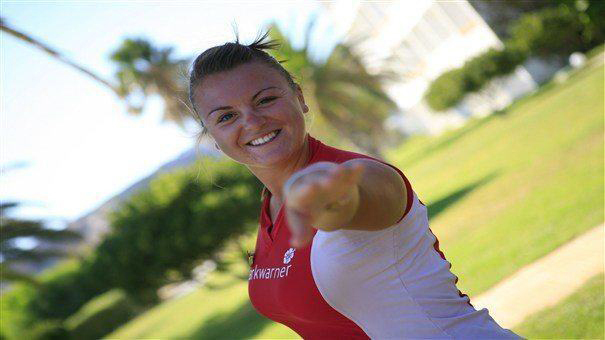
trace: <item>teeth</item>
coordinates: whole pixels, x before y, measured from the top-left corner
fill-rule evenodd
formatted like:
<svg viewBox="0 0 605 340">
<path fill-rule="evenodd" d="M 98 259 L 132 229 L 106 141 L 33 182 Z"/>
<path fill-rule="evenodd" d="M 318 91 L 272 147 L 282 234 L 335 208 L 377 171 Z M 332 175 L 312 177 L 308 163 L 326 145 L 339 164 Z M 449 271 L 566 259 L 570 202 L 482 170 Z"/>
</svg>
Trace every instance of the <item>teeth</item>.
<svg viewBox="0 0 605 340">
<path fill-rule="evenodd" d="M 256 146 L 264 144 L 271 140 L 277 135 L 277 131 L 274 131 L 262 137 L 256 139 L 250 142 L 251 145 Z"/>
</svg>

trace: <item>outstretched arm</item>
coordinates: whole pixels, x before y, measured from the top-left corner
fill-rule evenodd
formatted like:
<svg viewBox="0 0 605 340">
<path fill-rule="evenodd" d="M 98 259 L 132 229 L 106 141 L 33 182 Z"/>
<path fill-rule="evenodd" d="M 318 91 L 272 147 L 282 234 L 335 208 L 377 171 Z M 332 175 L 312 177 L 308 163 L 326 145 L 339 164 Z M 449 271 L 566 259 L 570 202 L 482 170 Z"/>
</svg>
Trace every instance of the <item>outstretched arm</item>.
<svg viewBox="0 0 605 340">
<path fill-rule="evenodd" d="M 392 225 L 403 215 L 406 204 L 407 196 L 406 187 L 400 175 L 392 168 L 382 163 L 369 159 L 354 159 L 340 164 L 325 162 L 318 162 L 294 174 L 287 182 L 284 188 L 284 193 L 287 217 L 292 234 L 291 244 L 296 247 L 304 247 L 311 239 L 311 227 L 327 231 L 342 229 L 367 230 L 379 230 Z"/>
</svg>

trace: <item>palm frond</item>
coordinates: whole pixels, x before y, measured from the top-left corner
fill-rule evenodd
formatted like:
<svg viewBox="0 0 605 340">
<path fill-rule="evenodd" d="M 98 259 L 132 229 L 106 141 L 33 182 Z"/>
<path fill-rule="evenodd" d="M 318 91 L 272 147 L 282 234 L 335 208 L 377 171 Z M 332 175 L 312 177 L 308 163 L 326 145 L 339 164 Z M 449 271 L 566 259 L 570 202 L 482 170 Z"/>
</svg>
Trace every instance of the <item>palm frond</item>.
<svg viewBox="0 0 605 340">
<path fill-rule="evenodd" d="M 66 57 L 58 51 L 40 40 L 9 26 L 3 18 L 0 22 L 0 29 L 4 32 L 20 40 L 24 41 L 41 50 L 63 63 L 64 63 L 74 68 L 92 78 L 98 82 L 111 89 L 115 93 L 117 94 L 117 87 L 92 71 Z"/>
<path fill-rule="evenodd" d="M 310 47 L 311 43 L 311 39 L 317 18 L 317 13 L 313 13 L 306 26 L 304 36 L 304 42 L 303 47 L 301 52 L 306 55 L 308 56 L 309 54 Z"/>
<path fill-rule="evenodd" d="M 142 38 L 128 38 L 111 54 L 111 58 L 118 66 L 115 76 L 119 83 L 120 94 L 125 98 L 130 112 L 138 115 L 144 108 L 145 103 L 149 95 L 159 95 L 164 103 L 164 112 L 162 120 L 173 122 L 184 129 L 186 120 L 195 118 L 187 114 L 189 108 L 182 102 L 188 102 L 188 79 L 182 76 L 182 70 L 188 69 L 189 58 L 173 58 L 174 47 L 155 47 L 149 40 Z M 139 99 L 135 104 L 133 98 Z"/>
<path fill-rule="evenodd" d="M 70 255 L 69 251 L 64 249 L 26 249 L 18 248 L 13 246 L 9 246 L 3 245 L 2 250 L 3 262 L 9 263 L 14 262 L 41 262 L 47 260 L 47 259 L 64 257 Z"/>
<path fill-rule="evenodd" d="M 5 218 L 0 228 L 1 233 L 0 238 L 1 242 L 19 237 L 34 237 L 38 239 L 49 241 L 72 241 L 81 239 L 81 235 L 76 231 L 65 229 L 61 230 L 49 229 L 44 227 L 41 221 L 23 220 L 9 218 Z"/>
</svg>

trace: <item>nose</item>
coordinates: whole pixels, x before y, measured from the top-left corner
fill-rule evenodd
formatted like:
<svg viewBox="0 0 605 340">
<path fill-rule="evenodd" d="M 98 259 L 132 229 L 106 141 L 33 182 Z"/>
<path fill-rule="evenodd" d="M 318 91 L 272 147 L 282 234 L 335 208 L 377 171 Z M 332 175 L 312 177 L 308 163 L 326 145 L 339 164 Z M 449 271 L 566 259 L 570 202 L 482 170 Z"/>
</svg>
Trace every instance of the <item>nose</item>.
<svg viewBox="0 0 605 340">
<path fill-rule="evenodd" d="M 265 124 L 266 120 L 266 118 L 259 112 L 253 109 L 251 109 L 243 112 L 243 116 L 245 125 L 247 128 L 253 128 L 253 129 L 261 127 Z"/>
</svg>

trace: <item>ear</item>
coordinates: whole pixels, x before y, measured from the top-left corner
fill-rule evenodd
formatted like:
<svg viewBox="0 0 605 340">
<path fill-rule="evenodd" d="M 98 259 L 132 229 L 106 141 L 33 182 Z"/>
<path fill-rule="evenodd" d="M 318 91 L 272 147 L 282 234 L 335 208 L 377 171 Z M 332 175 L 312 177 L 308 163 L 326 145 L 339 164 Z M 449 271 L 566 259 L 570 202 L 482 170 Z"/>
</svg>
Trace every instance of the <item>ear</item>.
<svg viewBox="0 0 605 340">
<path fill-rule="evenodd" d="M 299 84 L 294 84 L 296 85 L 295 92 L 301 106 L 303 110 L 303 113 L 305 113 L 309 112 L 309 107 L 307 106 L 305 102 L 303 93 L 301 88 Z"/>
</svg>

